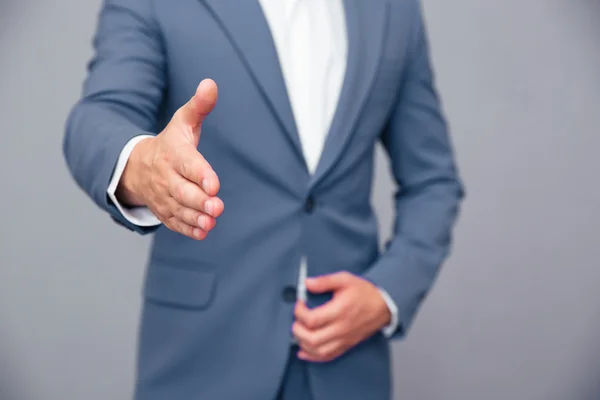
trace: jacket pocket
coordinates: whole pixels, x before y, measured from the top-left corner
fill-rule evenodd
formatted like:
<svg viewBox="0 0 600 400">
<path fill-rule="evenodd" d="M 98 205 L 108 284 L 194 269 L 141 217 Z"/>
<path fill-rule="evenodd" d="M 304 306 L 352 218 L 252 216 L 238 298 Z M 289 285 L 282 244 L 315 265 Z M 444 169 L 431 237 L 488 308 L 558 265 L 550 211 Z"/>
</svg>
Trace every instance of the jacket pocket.
<svg viewBox="0 0 600 400">
<path fill-rule="evenodd" d="M 208 307 L 213 300 L 216 288 L 216 275 L 214 272 L 198 269 L 197 264 L 192 262 L 183 263 L 178 262 L 177 266 L 163 262 L 152 261 L 147 271 L 144 290 L 144 295 L 145 299 L 151 301 L 167 305 L 178 306 L 182 308 L 203 309 Z"/>
</svg>

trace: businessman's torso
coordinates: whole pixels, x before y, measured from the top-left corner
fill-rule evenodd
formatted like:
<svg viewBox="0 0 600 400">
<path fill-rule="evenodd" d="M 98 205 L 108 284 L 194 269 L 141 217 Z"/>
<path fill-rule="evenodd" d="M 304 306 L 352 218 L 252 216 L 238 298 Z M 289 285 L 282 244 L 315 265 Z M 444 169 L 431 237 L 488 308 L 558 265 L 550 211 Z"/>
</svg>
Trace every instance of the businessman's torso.
<svg viewBox="0 0 600 400">
<path fill-rule="evenodd" d="M 257 382 L 274 383 L 287 358 L 294 303 L 285 294 L 295 285 L 301 256 L 308 260 L 308 275 L 319 275 L 344 270 L 359 274 L 369 267 L 379 255 L 377 222 L 370 203 L 375 147 L 398 100 L 414 15 L 414 0 L 349 0 L 345 2 L 348 43 L 348 63 L 342 92 L 316 173 L 311 175 L 306 168 L 272 37 L 258 2 L 241 0 L 154 0 L 155 16 L 164 53 L 164 100 L 160 110 L 163 123 L 190 98 L 199 80 L 211 77 L 219 86 L 219 102 L 203 126 L 199 149 L 219 176 L 225 211 L 207 239 L 199 243 L 162 227 L 155 233 L 145 286 L 143 316 L 140 334 L 139 398 L 159 398 L 161 381 L 171 382 L 170 374 L 189 383 L 197 376 L 203 383 L 197 389 L 227 400 L 239 392 L 239 388 L 224 389 L 218 382 L 224 376 L 236 376 L 238 386 L 250 392 L 265 393 L 268 388 L 256 387 Z M 359 399 L 362 391 L 379 386 L 383 400 L 390 390 L 388 343 L 379 333 L 333 363 L 313 366 L 313 385 L 327 387 L 330 380 L 343 375 L 345 388 L 336 394 Z M 322 304 L 329 296 L 309 296 L 309 306 Z M 250 365 L 268 364 L 246 375 Z"/>
</svg>

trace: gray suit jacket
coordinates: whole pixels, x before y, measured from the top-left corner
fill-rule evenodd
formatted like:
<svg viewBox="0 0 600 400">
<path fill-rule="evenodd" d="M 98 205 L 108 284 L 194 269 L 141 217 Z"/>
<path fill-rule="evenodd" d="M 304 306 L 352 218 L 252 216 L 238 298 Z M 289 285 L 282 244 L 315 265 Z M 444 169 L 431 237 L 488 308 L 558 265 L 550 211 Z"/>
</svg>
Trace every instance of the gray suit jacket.
<svg viewBox="0 0 600 400">
<path fill-rule="evenodd" d="M 435 89 L 419 0 L 345 0 L 349 42 L 349 64 L 339 104 L 315 175 L 307 172 L 271 34 L 257 0 L 105 0 L 95 40 L 95 52 L 81 98 L 68 119 L 63 151 L 76 182 L 118 223 L 141 234 L 155 233 L 145 282 L 136 391 L 137 400 L 192 399 L 228 400 L 273 398 L 282 376 L 290 347 L 290 331 L 293 319 L 293 292 L 301 255 L 307 256 L 309 276 L 345 270 L 357 274 L 386 290 L 399 307 L 400 327 L 395 337 L 405 336 L 449 249 L 452 231 L 462 193 L 447 129 Z M 138 134 L 160 132 L 175 111 L 191 97 L 198 83 L 209 76 L 219 85 L 219 102 L 205 123 L 199 149 L 220 177 L 225 212 L 207 239 L 199 243 L 164 228 L 140 228 L 127 222 L 105 194 L 117 159 L 126 142 Z M 310 365 L 310 387 L 316 399 L 374 400 L 389 399 L 391 387 L 389 341 L 379 333 L 331 363 Z M 399 187 L 396 203 L 395 235 L 382 252 L 378 247 L 377 221 L 370 203 L 375 144 L 381 140 L 390 157 L 392 170 Z M 308 296 L 309 307 L 325 303 L 330 295 Z"/>
</svg>

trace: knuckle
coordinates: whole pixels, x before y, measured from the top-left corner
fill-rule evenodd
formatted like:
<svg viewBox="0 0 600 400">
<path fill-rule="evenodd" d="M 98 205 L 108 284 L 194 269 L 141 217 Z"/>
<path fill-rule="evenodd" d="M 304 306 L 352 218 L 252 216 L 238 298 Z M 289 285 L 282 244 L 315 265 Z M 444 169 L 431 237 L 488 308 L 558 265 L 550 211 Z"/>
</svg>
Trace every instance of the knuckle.
<svg viewBox="0 0 600 400">
<path fill-rule="evenodd" d="M 194 160 L 189 163 L 189 169 L 188 173 L 189 173 L 190 180 L 196 181 L 200 181 L 202 179 L 200 178 L 204 176 L 204 167 L 200 161 L 198 160 Z"/>
<path fill-rule="evenodd" d="M 177 226 L 177 230 L 184 235 L 192 237 L 194 232 L 193 233 L 193 228 L 186 224 L 181 222 L 178 218 L 177 220 L 176 225 Z M 176 219 L 175 216 L 174 219 Z"/>
<path fill-rule="evenodd" d="M 314 333 L 306 331 L 304 334 L 303 338 L 305 343 L 310 347 L 312 348 L 316 347 L 316 340 Z"/>
<path fill-rule="evenodd" d="M 163 203 L 159 203 L 157 206 L 157 210 L 159 214 L 163 216 L 164 218 L 171 219 L 173 216 L 173 214 L 170 208 L 167 204 Z"/>
<path fill-rule="evenodd" d="M 318 344 L 314 337 L 311 335 L 310 335 L 304 339 L 305 345 L 310 349 L 316 349 L 318 348 Z"/>
<path fill-rule="evenodd" d="M 170 165 L 176 158 L 176 150 L 171 146 L 163 146 L 162 150 L 159 154 L 158 161 L 154 163 L 157 164 L 161 161 L 165 162 L 165 163 Z"/>
<path fill-rule="evenodd" d="M 163 221 L 166 226 L 171 230 L 175 231 L 179 231 L 178 230 L 177 222 L 174 217 L 170 216 L 171 217 L 166 217 Z"/>
<path fill-rule="evenodd" d="M 173 207 L 172 211 L 173 215 L 174 216 L 181 221 L 186 222 L 185 220 L 185 216 L 184 207 L 178 204 L 174 204 Z"/>
<path fill-rule="evenodd" d="M 182 183 L 175 185 L 174 192 L 174 198 L 177 202 L 181 204 L 183 201 L 185 197 L 185 187 L 183 183 Z"/>
<path fill-rule="evenodd" d="M 190 172 L 190 168 L 189 161 L 183 160 L 181 161 L 180 162 L 180 168 L 182 175 L 188 177 Z"/>
<path fill-rule="evenodd" d="M 292 329 L 292 333 L 299 339 L 304 340 L 309 332 L 307 330 L 302 322 L 297 321 L 293 323 L 291 329 Z"/>
<path fill-rule="evenodd" d="M 195 178 L 192 180 L 196 181 L 201 174 L 202 172 L 202 164 L 197 161 L 197 160 L 193 159 L 187 162 L 188 168 L 188 176 L 191 178 Z"/>
<path fill-rule="evenodd" d="M 208 167 L 204 166 L 202 162 L 198 161 L 195 166 L 196 175 L 198 176 L 198 180 L 201 181 L 205 178 L 210 179 L 212 185 L 213 180 Z"/>
<path fill-rule="evenodd" d="M 168 212 L 167 211 L 166 206 L 162 204 L 157 204 L 155 207 L 157 213 L 159 218 L 161 218 L 164 220 L 169 220 L 170 216 Z M 165 223 L 167 222 L 165 221 L 164 221 Z"/>
<path fill-rule="evenodd" d="M 315 335 L 312 339 L 312 347 L 317 348 L 323 345 L 324 343 L 324 341 L 320 338 L 316 336 Z"/>
<path fill-rule="evenodd" d="M 324 358 L 322 359 L 328 358 L 329 354 L 328 350 L 322 347 L 320 347 L 315 350 L 315 355 L 316 355 L 320 358 Z"/>
<path fill-rule="evenodd" d="M 318 328 L 321 324 L 321 318 L 320 318 L 317 316 L 312 316 L 311 323 L 312 327 L 314 328 Z"/>
<path fill-rule="evenodd" d="M 301 336 L 302 333 L 301 332 L 299 328 L 299 326 L 300 326 L 298 322 L 294 322 L 292 325 L 292 330 L 293 334 L 297 336 Z"/>
</svg>

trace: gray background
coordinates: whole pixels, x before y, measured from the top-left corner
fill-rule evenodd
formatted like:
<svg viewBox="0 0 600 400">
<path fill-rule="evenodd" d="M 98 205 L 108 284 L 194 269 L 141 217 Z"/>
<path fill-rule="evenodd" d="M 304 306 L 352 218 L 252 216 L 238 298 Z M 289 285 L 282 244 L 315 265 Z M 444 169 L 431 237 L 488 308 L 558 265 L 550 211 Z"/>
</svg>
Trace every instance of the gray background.
<svg viewBox="0 0 600 400">
<path fill-rule="evenodd" d="M 597 184 L 600 113 L 600 3 L 596 0 L 424 0 L 441 95 L 452 127 L 461 170 L 469 192 L 456 234 L 455 248 L 408 339 L 395 347 L 397 398 L 408 400 L 588 400 L 600 398 L 600 275 L 599 260 L 600 189 Z M 65 169 L 61 150 L 62 130 L 67 111 L 78 96 L 100 1 L 1 0 L 0 5 L 0 212 L 0 400 L 125 400 L 131 396 L 141 281 L 148 240 L 119 228 L 76 188 Z M 380 158 L 374 198 L 384 232 L 390 231 L 392 189 L 385 160 Z"/>
</svg>

